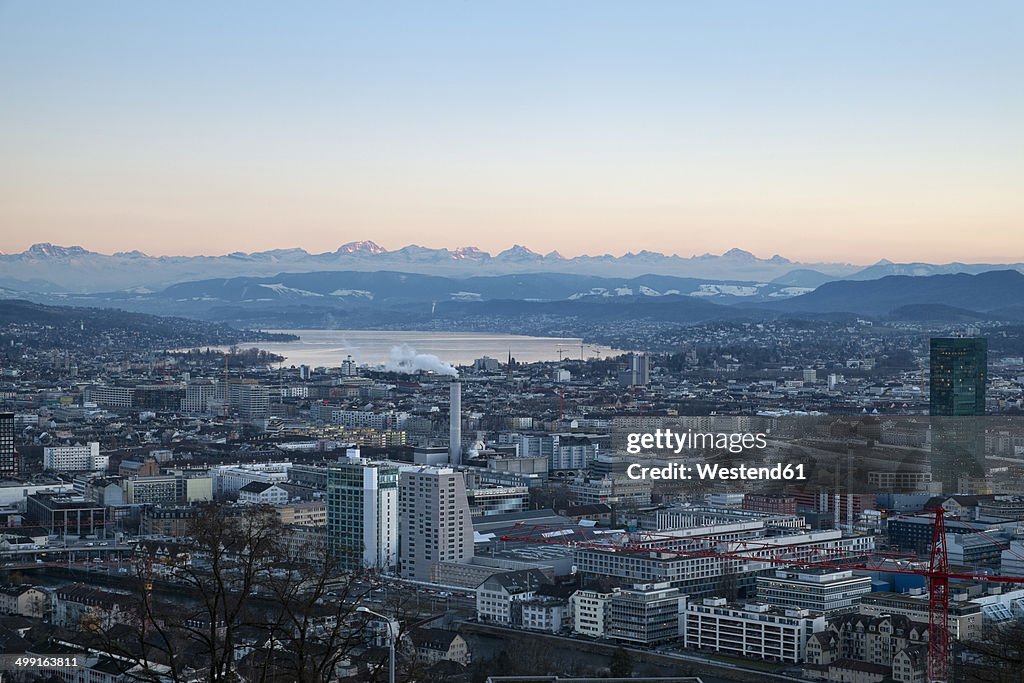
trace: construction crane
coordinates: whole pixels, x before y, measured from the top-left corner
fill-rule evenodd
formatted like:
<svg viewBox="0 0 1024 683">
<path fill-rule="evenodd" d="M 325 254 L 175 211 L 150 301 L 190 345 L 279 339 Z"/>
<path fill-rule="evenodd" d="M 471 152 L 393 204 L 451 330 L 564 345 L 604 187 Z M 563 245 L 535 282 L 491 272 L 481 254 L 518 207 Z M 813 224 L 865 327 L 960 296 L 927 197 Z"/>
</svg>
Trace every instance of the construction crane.
<svg viewBox="0 0 1024 683">
<path fill-rule="evenodd" d="M 553 532 L 503 536 L 500 541 L 537 543 L 622 552 L 658 553 L 695 558 L 709 558 L 755 562 L 775 565 L 846 570 L 881 571 L 888 573 L 923 576 L 927 579 L 929 590 L 929 635 L 928 678 L 930 683 L 947 683 L 949 679 L 949 657 L 951 645 L 948 623 L 950 579 L 1024 584 L 1024 576 L 991 575 L 979 572 L 950 572 L 945 536 L 944 510 L 939 506 L 933 511 L 934 519 L 932 537 L 927 568 L 914 568 L 907 560 L 918 557 L 902 553 L 869 552 L 849 550 L 804 549 L 805 557 L 792 557 L 794 549 L 756 541 L 738 539 L 718 540 L 713 533 L 679 537 L 658 533 L 624 534 L 626 541 L 620 545 L 598 540 L 573 541 Z M 707 542 L 710 547 L 690 549 L 671 548 L 659 543 Z M 907 564 L 901 566 L 883 565 L 879 560 L 901 560 Z M 531 527 L 536 533 L 544 527 Z M 723 545 L 729 549 L 723 550 L 716 547 Z"/>
</svg>

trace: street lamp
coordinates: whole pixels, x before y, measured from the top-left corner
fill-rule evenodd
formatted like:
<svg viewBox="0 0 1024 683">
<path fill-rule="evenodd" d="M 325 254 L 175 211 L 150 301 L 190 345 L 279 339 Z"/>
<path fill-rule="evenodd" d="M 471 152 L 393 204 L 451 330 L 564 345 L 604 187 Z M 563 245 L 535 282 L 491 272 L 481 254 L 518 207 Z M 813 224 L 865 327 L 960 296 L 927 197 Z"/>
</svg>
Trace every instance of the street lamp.
<svg viewBox="0 0 1024 683">
<path fill-rule="evenodd" d="M 395 683 L 395 643 L 396 635 L 394 631 L 393 621 L 389 618 L 364 606 L 357 606 L 356 612 L 368 614 L 382 619 L 387 622 L 389 634 L 389 683 Z"/>
</svg>

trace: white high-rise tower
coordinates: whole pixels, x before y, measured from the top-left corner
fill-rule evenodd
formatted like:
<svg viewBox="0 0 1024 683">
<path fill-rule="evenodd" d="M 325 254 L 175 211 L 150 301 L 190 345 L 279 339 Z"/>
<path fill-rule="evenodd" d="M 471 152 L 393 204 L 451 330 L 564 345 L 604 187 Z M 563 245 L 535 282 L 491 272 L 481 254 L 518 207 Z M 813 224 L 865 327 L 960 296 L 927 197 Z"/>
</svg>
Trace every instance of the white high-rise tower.
<svg viewBox="0 0 1024 683">
<path fill-rule="evenodd" d="M 461 383 L 457 381 L 453 381 L 450 386 L 450 432 L 449 463 L 454 466 L 462 465 L 461 408 Z"/>
</svg>

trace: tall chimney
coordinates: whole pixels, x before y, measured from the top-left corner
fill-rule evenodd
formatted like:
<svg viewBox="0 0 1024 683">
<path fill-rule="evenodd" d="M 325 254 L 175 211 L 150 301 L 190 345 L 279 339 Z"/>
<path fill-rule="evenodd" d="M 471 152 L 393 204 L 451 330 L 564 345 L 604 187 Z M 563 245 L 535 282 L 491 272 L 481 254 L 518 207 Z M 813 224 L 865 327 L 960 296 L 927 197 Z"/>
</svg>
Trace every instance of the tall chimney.
<svg viewBox="0 0 1024 683">
<path fill-rule="evenodd" d="M 450 383 L 450 436 L 449 459 L 451 465 L 462 465 L 461 425 L 461 384 L 458 380 Z"/>
</svg>

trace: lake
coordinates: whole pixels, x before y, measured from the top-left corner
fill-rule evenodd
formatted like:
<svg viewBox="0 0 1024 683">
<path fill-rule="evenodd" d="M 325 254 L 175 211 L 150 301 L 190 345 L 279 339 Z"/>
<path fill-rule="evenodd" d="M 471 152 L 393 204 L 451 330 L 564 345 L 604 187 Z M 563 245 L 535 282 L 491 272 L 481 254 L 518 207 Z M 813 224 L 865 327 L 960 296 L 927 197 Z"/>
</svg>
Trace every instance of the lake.
<svg viewBox="0 0 1024 683">
<path fill-rule="evenodd" d="M 244 349 L 256 347 L 286 357 L 285 365 L 300 365 L 336 367 L 349 356 L 359 365 L 380 365 L 395 356 L 396 348 L 409 347 L 404 353 L 413 350 L 417 354 L 428 354 L 436 356 L 442 361 L 454 365 L 467 365 L 484 355 L 506 363 L 509 351 L 518 362 L 553 361 L 562 358 L 580 359 L 582 340 L 578 338 L 534 337 L 506 334 L 417 331 L 335 330 L 268 330 L 299 336 L 300 340 L 292 342 L 257 342 L 238 344 L 239 348 Z M 625 352 L 610 347 L 583 343 L 582 351 L 585 358 L 615 356 Z"/>
</svg>

